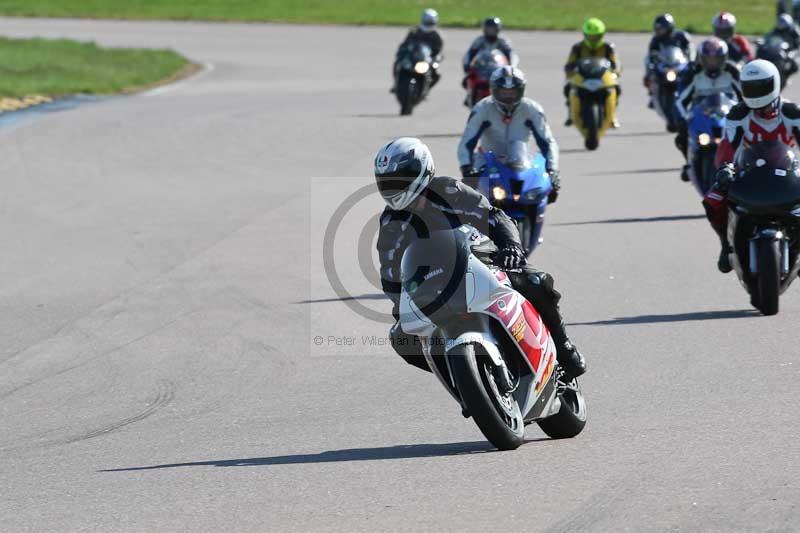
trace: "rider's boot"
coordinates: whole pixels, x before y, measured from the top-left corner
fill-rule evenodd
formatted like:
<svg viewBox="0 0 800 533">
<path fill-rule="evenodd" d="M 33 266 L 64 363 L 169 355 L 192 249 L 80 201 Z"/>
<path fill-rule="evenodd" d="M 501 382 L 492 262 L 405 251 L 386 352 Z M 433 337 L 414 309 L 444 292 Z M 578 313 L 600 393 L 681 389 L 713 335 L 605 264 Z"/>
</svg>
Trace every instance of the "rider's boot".
<svg viewBox="0 0 800 533">
<path fill-rule="evenodd" d="M 720 254 L 718 260 L 717 267 L 721 273 L 729 273 L 732 269 L 732 267 L 730 259 L 730 255 L 733 251 L 730 245 L 727 241 L 727 239 L 721 240 L 721 247 Z"/>
<path fill-rule="evenodd" d="M 548 274 L 527 266 L 519 273 L 508 273 L 515 287 L 529 300 L 534 304 L 545 325 L 549 330 L 556 346 L 558 363 L 564 373 L 564 379 L 568 381 L 587 372 L 585 358 L 570 340 L 565 330 L 565 326 L 558 305 L 561 295 L 553 288 L 553 278 Z"/>
<path fill-rule="evenodd" d="M 685 182 L 691 181 L 690 180 L 689 172 L 690 168 L 690 164 L 684 164 L 681 171 L 681 180 Z"/>
</svg>

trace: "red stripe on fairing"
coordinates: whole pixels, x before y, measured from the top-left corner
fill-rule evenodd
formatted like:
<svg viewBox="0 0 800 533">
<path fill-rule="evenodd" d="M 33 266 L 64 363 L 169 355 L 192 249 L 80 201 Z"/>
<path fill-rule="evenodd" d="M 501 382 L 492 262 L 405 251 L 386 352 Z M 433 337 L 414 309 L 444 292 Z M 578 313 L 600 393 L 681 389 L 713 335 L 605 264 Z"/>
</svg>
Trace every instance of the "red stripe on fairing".
<svg viewBox="0 0 800 533">
<path fill-rule="evenodd" d="M 530 302 L 514 294 L 507 294 L 496 301 L 485 310 L 497 318 L 520 348 L 537 376 L 537 387 L 541 386 L 542 382 L 547 379 L 552 372 L 555 361 L 555 353 L 550 349 L 551 345 L 549 333 L 544 326 L 539 314 Z"/>
<path fill-rule="evenodd" d="M 522 337 L 518 342 L 523 352 L 526 356 L 535 372 L 538 374 L 545 355 L 544 350 L 547 344 L 546 340 L 547 336 L 543 334 L 543 328 L 540 316 L 531 303 L 526 300 L 522 302 L 523 313 L 523 317 L 527 324 Z M 542 339 L 546 342 L 543 343 L 538 339 Z"/>
</svg>

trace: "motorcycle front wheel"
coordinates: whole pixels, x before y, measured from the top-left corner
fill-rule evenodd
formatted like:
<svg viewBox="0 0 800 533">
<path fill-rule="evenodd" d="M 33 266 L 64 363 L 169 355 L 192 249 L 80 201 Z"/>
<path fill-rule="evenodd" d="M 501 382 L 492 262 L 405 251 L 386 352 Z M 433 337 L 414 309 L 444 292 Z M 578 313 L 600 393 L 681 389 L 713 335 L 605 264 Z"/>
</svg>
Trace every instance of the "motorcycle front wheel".
<svg viewBox="0 0 800 533">
<path fill-rule="evenodd" d="M 448 354 L 451 367 L 456 386 L 466 410 L 470 414 L 485 437 L 500 450 L 514 450 L 524 443 L 524 422 L 518 403 L 510 392 L 504 393 L 500 391 L 493 372 L 494 368 L 490 358 L 483 354 L 476 354 L 475 345 L 465 344 L 454 347 Z"/>
<path fill-rule="evenodd" d="M 414 85 L 415 85 L 412 74 L 407 71 L 403 71 L 398 76 L 396 96 L 401 107 L 400 112 L 401 115 L 410 115 L 412 112 L 414 103 L 413 99 Z"/>
<path fill-rule="evenodd" d="M 573 438 L 583 431 L 587 418 L 587 412 L 585 400 L 576 378 L 567 383 L 559 383 L 559 397 L 561 401 L 561 407 L 558 413 L 537 422 L 543 432 L 553 439 Z"/>
<path fill-rule="evenodd" d="M 596 150 L 599 144 L 599 133 L 598 133 L 601 120 L 600 108 L 597 102 L 584 100 L 583 104 L 584 114 L 583 122 L 586 131 L 585 146 L 587 150 Z"/>
<path fill-rule="evenodd" d="M 776 240 L 762 240 L 758 242 L 758 277 L 757 281 L 758 299 L 758 308 L 764 315 L 769 316 L 776 315 L 779 310 L 780 278 L 781 268 L 781 256 L 779 246 L 780 242 Z"/>
</svg>

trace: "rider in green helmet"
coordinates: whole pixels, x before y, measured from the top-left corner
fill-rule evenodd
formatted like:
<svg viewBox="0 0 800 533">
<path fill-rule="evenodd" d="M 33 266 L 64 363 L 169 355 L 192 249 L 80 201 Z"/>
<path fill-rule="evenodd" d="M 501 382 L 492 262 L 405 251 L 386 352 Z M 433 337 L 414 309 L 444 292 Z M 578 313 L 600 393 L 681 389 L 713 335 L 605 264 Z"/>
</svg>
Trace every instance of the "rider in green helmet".
<svg viewBox="0 0 800 533">
<path fill-rule="evenodd" d="M 605 23 L 600 19 L 592 17 L 586 20 L 582 26 L 583 40 L 575 44 L 571 50 L 565 68 L 567 82 L 564 88 L 564 94 L 567 100 L 568 116 L 565 125 L 570 126 L 572 122 L 569 113 L 569 92 L 570 88 L 569 79 L 577 67 L 578 62 L 582 59 L 591 58 L 605 58 L 609 60 L 613 71 L 618 74 L 621 72 L 621 66 L 614 45 L 604 40 L 606 29 Z M 615 118 L 613 127 L 619 127 L 619 122 Z M 617 85 L 618 99 L 621 91 Z"/>
</svg>

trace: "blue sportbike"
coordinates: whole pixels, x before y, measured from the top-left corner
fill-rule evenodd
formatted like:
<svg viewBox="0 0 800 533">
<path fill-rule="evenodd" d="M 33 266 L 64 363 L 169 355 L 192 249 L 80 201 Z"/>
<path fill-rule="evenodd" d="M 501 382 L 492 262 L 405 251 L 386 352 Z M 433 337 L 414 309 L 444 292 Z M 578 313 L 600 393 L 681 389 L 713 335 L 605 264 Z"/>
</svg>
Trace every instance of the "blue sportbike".
<svg viewBox="0 0 800 533">
<path fill-rule="evenodd" d="M 715 159 L 718 146 L 724 134 L 727 114 L 736 101 L 727 95 L 723 94 L 717 94 L 699 98 L 692 105 L 688 122 L 688 149 L 687 156 L 689 167 L 689 177 L 700 194 L 704 196 L 713 184 L 716 170 Z"/>
<path fill-rule="evenodd" d="M 545 158 L 538 152 L 534 158 L 530 158 L 526 147 L 517 147 L 516 153 L 512 153 L 507 159 L 506 164 L 502 163 L 496 155 L 490 151 L 484 153 L 485 164 L 478 185 L 478 190 L 495 206 L 501 209 L 516 221 L 525 251 L 528 257 L 541 241 L 541 236 L 548 199 L 553 189 L 550 178 L 545 169 Z"/>
</svg>

